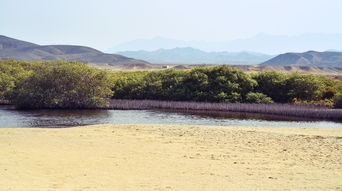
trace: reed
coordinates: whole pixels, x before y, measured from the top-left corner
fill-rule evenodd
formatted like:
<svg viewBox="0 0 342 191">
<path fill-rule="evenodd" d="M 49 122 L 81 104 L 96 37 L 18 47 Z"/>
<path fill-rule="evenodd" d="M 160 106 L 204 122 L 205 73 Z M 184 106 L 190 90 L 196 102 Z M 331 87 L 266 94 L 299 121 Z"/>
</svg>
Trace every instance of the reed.
<svg viewBox="0 0 342 191">
<path fill-rule="evenodd" d="M 332 120 L 337 120 L 342 121 L 342 109 L 332 109 L 328 107 L 322 106 L 312 105 L 290 104 L 260 104 L 238 103 L 217 103 L 195 102 L 166 101 L 148 100 L 132 100 L 114 99 L 110 101 L 110 105 L 106 109 L 133 110 L 143 110 L 154 109 L 173 110 L 196 111 L 200 110 L 203 111 L 213 112 L 217 111 L 224 112 L 237 112 L 254 113 L 276 115 L 288 117 L 297 117 L 310 118 Z"/>
<path fill-rule="evenodd" d="M 10 105 L 10 101 L 6 100 L 0 100 L 0 105 Z"/>
</svg>

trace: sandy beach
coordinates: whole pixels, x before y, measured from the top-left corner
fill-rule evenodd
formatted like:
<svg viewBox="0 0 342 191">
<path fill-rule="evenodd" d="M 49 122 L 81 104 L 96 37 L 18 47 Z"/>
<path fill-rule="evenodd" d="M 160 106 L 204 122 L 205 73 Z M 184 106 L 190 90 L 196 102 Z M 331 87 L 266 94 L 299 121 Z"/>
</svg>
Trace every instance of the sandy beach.
<svg viewBox="0 0 342 191">
<path fill-rule="evenodd" d="M 342 129 L 273 128 L 249 127 L 226 127 L 159 125 L 97 125 L 80 127 L 57 129 L 23 128 L 0 128 L 0 191 L 53 191 L 57 190 L 74 191 L 149 191 L 154 190 L 173 191 L 267 190 L 342 190 Z"/>
</svg>

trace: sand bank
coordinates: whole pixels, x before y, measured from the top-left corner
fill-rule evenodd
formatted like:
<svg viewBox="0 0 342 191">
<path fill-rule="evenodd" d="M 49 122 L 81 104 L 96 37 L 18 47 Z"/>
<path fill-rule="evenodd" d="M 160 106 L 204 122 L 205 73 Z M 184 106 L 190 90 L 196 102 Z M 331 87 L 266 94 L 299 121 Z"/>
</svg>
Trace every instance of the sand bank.
<svg viewBox="0 0 342 191">
<path fill-rule="evenodd" d="M 0 128 L 0 191 L 49 191 L 55 190 L 78 191 L 105 191 L 176 190 L 180 191 L 257 190 L 342 190 L 342 129 L 265 128 L 185 126 L 165 125 L 98 125 L 82 127 L 60 129 Z"/>
</svg>

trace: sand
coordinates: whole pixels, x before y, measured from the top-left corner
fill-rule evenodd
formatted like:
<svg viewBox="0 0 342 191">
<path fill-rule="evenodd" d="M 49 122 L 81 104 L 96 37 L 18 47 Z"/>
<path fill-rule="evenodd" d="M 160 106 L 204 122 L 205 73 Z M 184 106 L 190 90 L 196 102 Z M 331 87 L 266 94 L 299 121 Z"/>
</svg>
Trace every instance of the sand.
<svg viewBox="0 0 342 191">
<path fill-rule="evenodd" d="M 75 191 L 138 191 L 142 190 L 151 191 L 155 190 L 168 191 L 174 190 L 181 191 L 264 190 L 342 190 L 342 129 L 271 128 L 251 127 L 218 127 L 196 126 L 156 125 L 98 125 L 81 127 L 58 129 L 12 128 L 0 128 L 0 191 L 52 191 L 56 190 Z"/>
</svg>

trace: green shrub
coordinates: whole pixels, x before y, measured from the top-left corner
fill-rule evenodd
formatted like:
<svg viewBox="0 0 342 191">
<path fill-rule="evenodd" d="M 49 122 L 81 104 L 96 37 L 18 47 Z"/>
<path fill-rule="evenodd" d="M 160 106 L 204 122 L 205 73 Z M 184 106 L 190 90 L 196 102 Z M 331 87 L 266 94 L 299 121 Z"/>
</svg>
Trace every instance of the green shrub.
<svg viewBox="0 0 342 191">
<path fill-rule="evenodd" d="M 140 96 L 141 98 L 142 89 L 142 85 L 143 79 L 147 74 L 149 72 L 143 71 L 140 71 L 136 72 L 115 72 L 111 73 L 111 79 L 112 83 L 111 88 L 114 93 L 112 98 L 115 99 L 139 99 Z"/>
<path fill-rule="evenodd" d="M 5 73 L 0 73 L 0 100 L 7 99 L 5 98 L 9 91 L 10 92 L 15 86 L 15 79 L 11 76 Z"/>
<path fill-rule="evenodd" d="M 262 93 L 259 93 L 251 92 L 246 95 L 246 102 L 249 103 L 274 103 L 272 99 L 266 95 Z"/>
<path fill-rule="evenodd" d="M 106 104 L 106 99 L 114 92 L 112 99 L 140 99 L 186 101 L 219 102 L 233 102 L 268 103 L 277 102 L 286 103 L 293 102 L 324 105 L 331 105 L 334 95 L 337 106 L 339 98 L 336 94 L 341 91 L 339 87 L 340 82 L 326 77 L 300 74 L 287 74 L 275 72 L 266 72 L 250 75 L 238 69 L 226 65 L 211 67 L 198 67 L 191 70 L 173 70 L 126 72 L 106 72 L 91 68 L 78 62 L 32 62 L 9 60 L 0 60 L 0 100 L 6 99 L 11 101 L 19 107 L 34 108 L 86 108 L 101 107 Z"/>
<path fill-rule="evenodd" d="M 334 107 L 337 108 L 342 108 L 342 93 L 339 93 L 335 95 L 334 100 Z"/>
<path fill-rule="evenodd" d="M 33 66 L 33 63 L 11 60 L 0 60 L 0 100 L 8 99 L 9 94 L 11 93 L 13 89 L 19 81 L 29 75 L 30 68 Z"/>
<path fill-rule="evenodd" d="M 318 76 L 311 75 L 297 74 L 291 74 L 287 80 L 288 91 L 288 95 L 291 100 L 295 98 L 306 101 L 317 100 L 321 99 L 322 94 L 323 89 L 324 91 L 324 84 Z"/>
<path fill-rule="evenodd" d="M 29 76 L 20 81 L 14 89 L 11 96 L 11 102 L 19 108 L 93 108 L 105 106 L 108 98 L 112 95 L 112 91 L 110 89 L 110 81 L 106 72 L 95 69 L 78 62 L 49 62 L 37 65 L 32 69 L 33 71 Z"/>
<path fill-rule="evenodd" d="M 121 99 L 143 99 L 164 100 L 187 101 L 223 102 L 242 102 L 244 99 L 247 93 L 253 90 L 257 83 L 249 75 L 238 69 L 228 66 L 218 66 L 214 67 L 201 67 L 195 68 L 189 71 L 179 71 L 171 69 L 167 70 L 149 72 L 141 74 L 134 72 L 128 73 L 124 76 L 117 72 L 118 76 L 114 77 L 115 81 L 113 84 L 114 98 Z"/>
<path fill-rule="evenodd" d="M 333 87 L 328 86 L 323 89 L 321 99 L 323 100 L 328 99 L 332 99 L 338 92 L 338 90 Z"/>
<path fill-rule="evenodd" d="M 291 102 L 295 99 L 305 101 L 316 101 L 320 100 L 331 99 L 335 95 L 336 91 L 336 81 L 332 79 L 325 77 L 313 75 L 303 74 L 293 73 L 295 74 L 285 74 L 277 72 L 263 72 L 252 76 L 259 83 L 256 87 L 255 91 L 263 93 L 268 96 L 272 98 L 276 102 L 280 102 L 282 103 Z"/>
<path fill-rule="evenodd" d="M 184 97 L 186 97 L 186 100 L 195 101 L 224 102 L 242 102 L 248 92 L 252 91 L 257 84 L 258 83 L 248 75 L 241 70 L 229 66 L 223 65 L 225 66 L 208 67 L 196 68 L 190 71 L 184 78 L 182 85 L 184 89 Z"/>
<path fill-rule="evenodd" d="M 255 91 L 260 92 L 268 96 L 274 100 L 275 102 L 279 102 L 283 103 L 285 102 L 289 102 L 290 100 L 289 95 L 288 97 L 289 88 L 286 84 L 287 78 L 288 80 L 288 75 L 278 72 L 262 72 L 252 76 L 257 81 L 258 85 L 256 86 Z"/>
</svg>

